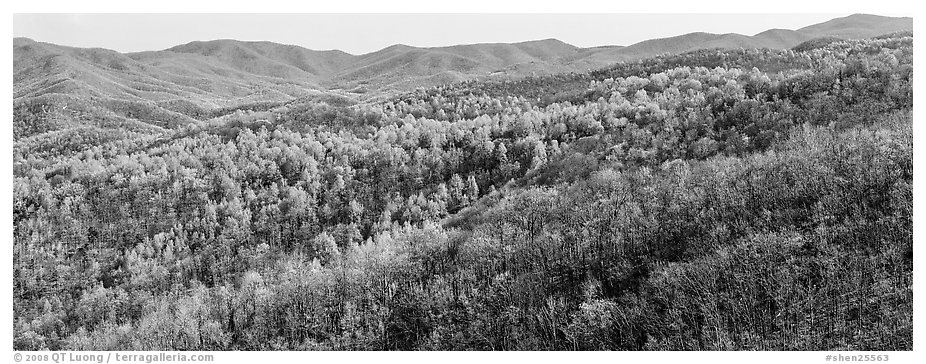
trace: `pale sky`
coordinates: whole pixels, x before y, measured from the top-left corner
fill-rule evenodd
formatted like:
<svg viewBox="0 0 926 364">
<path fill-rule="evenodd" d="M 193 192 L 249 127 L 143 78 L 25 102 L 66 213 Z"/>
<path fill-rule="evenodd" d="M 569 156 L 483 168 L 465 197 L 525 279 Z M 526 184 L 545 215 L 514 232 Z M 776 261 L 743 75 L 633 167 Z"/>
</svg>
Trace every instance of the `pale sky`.
<svg viewBox="0 0 926 364">
<path fill-rule="evenodd" d="M 364 54 L 395 44 L 425 47 L 494 42 L 504 43 L 553 38 L 581 47 L 605 45 L 629 45 L 643 40 L 679 35 L 692 32 L 755 34 L 772 28 L 795 29 L 851 14 L 828 14 L 284 14 L 13 14 L 13 37 L 27 37 L 38 41 L 78 47 L 100 47 L 126 52 L 164 49 L 191 41 L 221 39 L 257 40 L 296 45 L 315 50 L 339 49 L 352 54 Z"/>
</svg>

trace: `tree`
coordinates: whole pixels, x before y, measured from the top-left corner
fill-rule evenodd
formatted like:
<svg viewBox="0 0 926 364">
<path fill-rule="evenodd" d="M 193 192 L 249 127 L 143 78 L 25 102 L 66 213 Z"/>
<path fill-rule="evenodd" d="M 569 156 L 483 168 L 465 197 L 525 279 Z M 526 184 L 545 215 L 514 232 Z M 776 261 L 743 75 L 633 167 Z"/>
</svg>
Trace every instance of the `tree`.
<svg viewBox="0 0 926 364">
<path fill-rule="evenodd" d="M 459 174 L 453 174 L 448 187 L 450 198 L 449 211 L 454 212 L 467 204 L 466 193 L 466 187 L 463 180 Z"/>
<path fill-rule="evenodd" d="M 478 200 L 479 196 L 479 187 L 477 183 L 474 175 L 469 175 L 467 179 L 466 190 L 466 200 L 471 204 Z"/>
<path fill-rule="evenodd" d="M 534 141 L 533 151 L 532 149 L 531 169 L 538 169 L 542 167 L 547 163 L 548 159 L 546 148 L 546 145 L 542 141 L 536 140 L 538 141 Z"/>
<path fill-rule="evenodd" d="M 338 246 L 334 237 L 326 232 L 322 232 L 313 239 L 313 248 L 315 252 L 315 256 L 324 264 L 330 264 L 337 261 L 340 256 L 340 252 Z"/>
</svg>

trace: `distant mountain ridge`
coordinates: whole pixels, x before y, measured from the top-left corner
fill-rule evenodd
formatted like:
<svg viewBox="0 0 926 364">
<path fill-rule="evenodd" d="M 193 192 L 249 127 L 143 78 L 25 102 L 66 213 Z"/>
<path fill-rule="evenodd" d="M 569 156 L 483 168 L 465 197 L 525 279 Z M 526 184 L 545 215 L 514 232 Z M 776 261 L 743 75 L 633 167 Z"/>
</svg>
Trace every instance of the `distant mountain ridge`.
<svg viewBox="0 0 926 364">
<path fill-rule="evenodd" d="M 797 32 L 811 36 L 812 38 L 825 37 L 834 37 L 850 39 L 865 38 L 870 38 L 885 34 L 902 31 L 913 31 L 913 23 L 912 18 L 906 17 L 889 17 L 864 14 L 855 14 L 847 17 L 833 19 L 829 21 L 805 27 L 797 30 Z"/>
<path fill-rule="evenodd" d="M 335 93 L 358 96 L 369 91 L 387 92 L 493 76 L 515 77 L 597 69 L 618 62 L 711 48 L 762 48 L 785 49 L 820 37 L 865 38 L 902 31 L 912 31 L 912 19 L 857 14 L 794 30 L 772 29 L 750 36 L 732 33 L 720 34 L 697 32 L 666 38 L 648 40 L 627 46 L 606 46 L 582 48 L 554 39 L 548 39 L 515 43 L 488 43 L 425 48 L 402 45 L 394 45 L 371 53 L 356 55 L 337 50 L 320 51 L 279 43 L 229 40 L 196 41 L 159 51 L 124 53 L 98 48 L 77 48 L 38 42 L 25 38 L 14 38 L 14 103 L 45 95 L 66 95 L 98 104 L 122 116 L 141 120 L 170 116 L 180 121 L 205 117 L 205 110 L 257 103 L 280 102 L 323 93 Z M 136 112 L 128 113 L 113 108 L 109 100 L 117 100 L 118 105 L 132 104 Z"/>
</svg>

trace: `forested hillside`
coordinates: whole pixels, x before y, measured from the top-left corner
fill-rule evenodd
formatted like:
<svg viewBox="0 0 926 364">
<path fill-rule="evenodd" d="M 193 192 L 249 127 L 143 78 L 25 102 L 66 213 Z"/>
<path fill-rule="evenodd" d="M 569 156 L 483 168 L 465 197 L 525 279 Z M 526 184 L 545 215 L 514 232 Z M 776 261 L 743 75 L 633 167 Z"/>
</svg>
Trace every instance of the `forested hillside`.
<svg viewBox="0 0 926 364">
<path fill-rule="evenodd" d="M 593 71 L 503 80 L 455 82 L 365 102 L 335 95 L 309 96 L 245 111 L 233 109 L 164 127 L 115 116 L 60 128 L 40 102 L 14 108 L 14 349 L 23 350 L 912 350 L 912 106 L 913 34 L 899 33 L 872 39 L 816 42 L 789 49 L 712 49 L 624 62 Z"/>
<path fill-rule="evenodd" d="M 857 14 L 794 30 L 774 29 L 754 35 L 694 33 L 667 38 L 647 40 L 626 46 L 577 47 L 555 39 L 548 39 L 514 43 L 487 43 L 432 47 L 419 47 L 397 44 L 368 54 L 354 55 L 337 50 L 317 51 L 294 45 L 225 39 L 192 42 L 157 51 L 122 53 L 102 48 L 75 48 L 16 37 L 13 42 L 13 109 L 32 109 L 27 114 L 40 119 L 42 125 L 36 128 L 15 128 L 14 138 L 32 137 L 45 132 L 92 126 L 105 129 L 108 134 L 119 134 L 125 130 L 158 132 L 229 114 L 237 110 L 262 111 L 308 98 L 342 97 L 371 102 L 419 88 L 471 81 L 499 80 L 510 81 L 527 77 L 585 73 L 621 62 L 629 62 L 692 51 L 721 49 L 734 52 L 756 48 L 786 50 L 805 42 L 817 43 L 845 39 L 863 39 L 895 32 L 912 32 L 912 18 Z M 21 123 L 19 112 L 13 122 Z M 587 80 L 577 86 L 585 89 Z"/>
</svg>

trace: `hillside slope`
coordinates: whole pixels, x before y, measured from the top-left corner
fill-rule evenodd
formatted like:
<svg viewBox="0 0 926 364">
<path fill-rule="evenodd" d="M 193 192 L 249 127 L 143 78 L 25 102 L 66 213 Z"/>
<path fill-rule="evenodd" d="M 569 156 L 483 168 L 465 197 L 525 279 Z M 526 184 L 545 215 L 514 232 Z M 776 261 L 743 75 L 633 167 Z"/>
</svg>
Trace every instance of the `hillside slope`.
<svg viewBox="0 0 926 364">
<path fill-rule="evenodd" d="M 261 109 L 295 99 L 329 93 L 358 98 L 374 97 L 415 88 L 485 78 L 508 78 L 594 70 L 619 62 L 706 49 L 766 48 L 787 49 L 817 38 L 867 38 L 889 33 L 912 30 L 912 19 L 856 14 L 795 30 L 773 29 L 755 35 L 696 33 L 643 41 L 632 45 L 580 48 L 555 39 L 549 39 L 516 43 L 488 43 L 425 48 L 405 45 L 395 45 L 363 55 L 353 55 L 338 50 L 316 51 L 293 45 L 232 40 L 196 41 L 164 50 L 123 54 L 112 50 L 76 48 L 38 42 L 25 38 L 14 39 L 14 105 L 47 103 L 80 105 L 85 110 L 169 127 L 225 114 L 239 108 Z"/>
<path fill-rule="evenodd" d="M 826 22 L 805 27 L 796 31 L 814 38 L 830 36 L 849 39 L 853 39 L 868 38 L 890 33 L 902 31 L 913 31 L 913 19 L 909 17 L 889 17 L 865 14 L 855 14 L 850 16 L 834 19 Z"/>
</svg>

